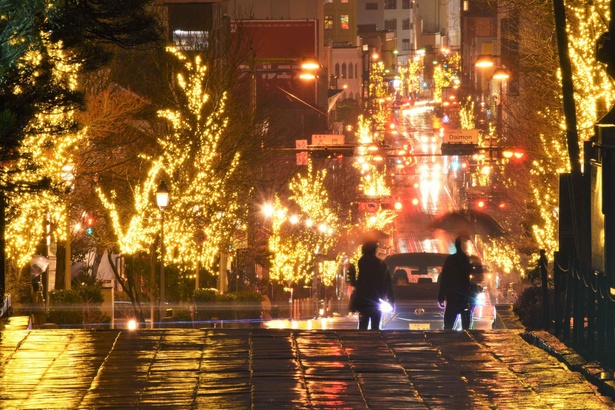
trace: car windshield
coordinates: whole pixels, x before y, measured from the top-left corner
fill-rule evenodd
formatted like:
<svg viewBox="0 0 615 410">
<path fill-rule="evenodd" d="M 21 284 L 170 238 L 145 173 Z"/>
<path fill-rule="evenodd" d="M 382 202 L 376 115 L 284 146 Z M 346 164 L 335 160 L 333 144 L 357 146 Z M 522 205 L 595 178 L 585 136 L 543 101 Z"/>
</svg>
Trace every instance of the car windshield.
<svg viewBox="0 0 615 410">
<path fill-rule="evenodd" d="M 393 275 L 393 281 L 396 301 L 401 302 L 405 300 L 436 300 L 438 289 L 438 278 L 441 272 L 444 261 L 448 255 L 444 254 L 422 253 L 406 253 L 391 255 L 385 259 L 388 269 Z"/>
</svg>

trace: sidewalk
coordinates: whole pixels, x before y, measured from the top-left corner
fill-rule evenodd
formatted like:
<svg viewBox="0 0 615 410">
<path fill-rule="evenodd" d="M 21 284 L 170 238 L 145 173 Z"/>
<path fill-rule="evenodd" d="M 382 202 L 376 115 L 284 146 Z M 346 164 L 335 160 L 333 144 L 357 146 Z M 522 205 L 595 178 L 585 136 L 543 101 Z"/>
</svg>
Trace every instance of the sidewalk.
<svg viewBox="0 0 615 410">
<path fill-rule="evenodd" d="M 526 342 L 521 329 L 464 332 L 450 331 L 399 331 L 232 329 L 174 329 L 94 332 L 50 329 L 46 330 L 4 330 L 0 335 L 0 403 L 3 408 L 150 408 L 157 407 L 184 409 L 292 409 L 341 408 L 364 409 L 506 409 L 555 408 L 578 409 L 605 409 L 614 407 L 613 401 L 602 394 L 578 372 L 569 370 L 547 352 Z"/>
</svg>

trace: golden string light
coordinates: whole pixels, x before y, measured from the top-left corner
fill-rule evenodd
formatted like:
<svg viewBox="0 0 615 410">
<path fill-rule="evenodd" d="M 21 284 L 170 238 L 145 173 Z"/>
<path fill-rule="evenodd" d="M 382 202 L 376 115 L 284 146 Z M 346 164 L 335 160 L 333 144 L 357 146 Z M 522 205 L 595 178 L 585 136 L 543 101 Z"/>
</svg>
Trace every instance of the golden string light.
<svg viewBox="0 0 615 410">
<path fill-rule="evenodd" d="M 17 268 L 21 268 L 27 264 L 36 251 L 37 245 L 42 242 L 45 234 L 44 220 L 47 216 L 54 223 L 56 239 L 62 240 L 66 238 L 66 218 L 68 217 L 66 197 L 60 188 L 63 186 L 62 167 L 73 159 L 79 147 L 87 143 L 86 130 L 74 131 L 74 111 L 72 107 L 56 105 L 52 107 L 40 106 L 34 118 L 25 128 L 25 135 L 16 160 L 6 165 L 11 172 L 6 173 L 7 186 L 15 185 L 19 188 L 12 192 L 6 192 L 7 202 L 6 248 L 7 260 Z M 40 33 L 43 49 L 54 63 L 51 67 L 51 79 L 58 85 L 70 90 L 77 89 L 77 77 L 80 66 L 69 62 L 69 54 L 64 50 L 61 42 L 51 43 L 48 33 Z M 18 62 L 18 69 L 35 73 L 26 80 L 36 87 L 43 60 L 42 50 L 32 48 Z M 18 187 L 34 183 L 48 177 L 55 190 L 35 191 Z M 20 94 L 23 89 L 17 84 L 10 90 L 15 94 Z M 56 130 L 66 130 L 61 133 Z"/>
<path fill-rule="evenodd" d="M 151 166 L 141 186 L 134 188 L 133 203 L 130 215 L 121 217 L 119 206 L 112 193 L 105 193 L 99 188 L 97 193 L 108 213 L 121 252 L 131 254 L 149 249 L 154 238 L 159 232 L 156 205 L 153 199 L 159 180 L 164 179 L 171 193 L 171 203 L 165 211 L 165 246 L 168 258 L 166 262 L 192 268 L 198 263 L 212 270 L 220 253 L 228 250 L 232 233 L 240 219 L 238 193 L 231 188 L 232 178 L 239 163 L 239 153 L 235 154 L 228 164 L 221 164 L 220 140 L 228 124 L 225 108 L 226 94 L 218 101 L 212 101 L 205 88 L 207 69 L 198 55 L 192 61 L 175 48 L 170 47 L 166 50 L 184 63 L 182 72 L 177 75 L 177 84 L 186 97 L 188 106 L 175 109 L 159 110 L 158 115 L 169 123 L 172 132 L 158 139 L 161 155 L 149 159 Z"/>
<path fill-rule="evenodd" d="M 318 259 L 327 255 L 337 239 L 340 229 L 339 220 L 330 203 L 329 196 L 324 183 L 326 176 L 326 169 L 315 171 L 310 159 L 305 175 L 299 174 L 292 179 L 289 185 L 291 194 L 288 200 L 288 205 L 284 205 L 280 198 L 276 196 L 274 205 L 269 213 L 271 220 L 271 235 L 269 239 L 269 249 L 272 253 L 270 275 L 271 279 L 286 283 L 297 283 L 302 280 L 308 281 L 312 280 Z M 321 279 L 324 283 L 329 283 L 333 280 L 330 269 L 320 269 Z M 294 209 L 292 213 L 288 208 Z"/>
</svg>

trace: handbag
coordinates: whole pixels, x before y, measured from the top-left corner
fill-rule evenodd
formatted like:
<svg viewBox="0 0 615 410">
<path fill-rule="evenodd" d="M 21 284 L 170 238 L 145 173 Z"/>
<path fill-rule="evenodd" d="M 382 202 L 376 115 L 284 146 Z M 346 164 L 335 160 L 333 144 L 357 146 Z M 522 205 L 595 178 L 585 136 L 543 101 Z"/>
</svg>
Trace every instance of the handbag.
<svg viewBox="0 0 615 410">
<path fill-rule="evenodd" d="M 350 313 L 354 313 L 358 311 L 357 300 L 357 296 L 356 289 L 353 289 L 353 290 L 350 295 L 348 309 Z"/>
</svg>

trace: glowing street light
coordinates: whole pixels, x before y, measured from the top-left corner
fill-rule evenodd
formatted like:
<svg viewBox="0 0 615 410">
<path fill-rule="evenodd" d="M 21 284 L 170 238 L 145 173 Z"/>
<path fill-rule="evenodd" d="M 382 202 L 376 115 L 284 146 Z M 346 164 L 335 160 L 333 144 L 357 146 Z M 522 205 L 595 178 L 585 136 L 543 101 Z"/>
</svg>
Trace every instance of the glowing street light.
<svg viewBox="0 0 615 410">
<path fill-rule="evenodd" d="M 156 201 L 161 213 L 161 225 L 160 229 L 161 233 L 161 258 L 160 271 L 159 310 L 160 319 L 162 322 L 165 295 L 164 292 L 165 288 L 164 265 L 165 254 L 164 239 L 164 211 L 169 204 L 170 196 L 170 192 L 166 184 L 163 179 L 160 183 L 156 192 Z M 152 317 L 152 328 L 153 326 L 153 315 Z"/>
</svg>

